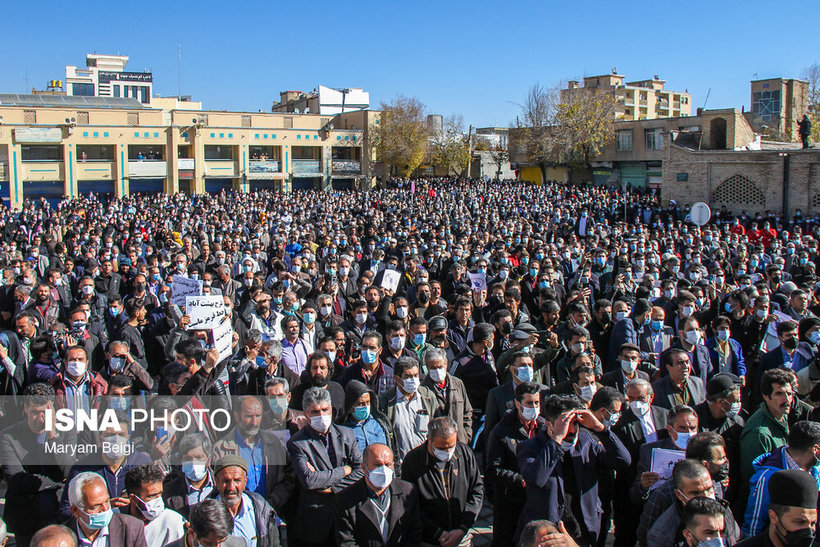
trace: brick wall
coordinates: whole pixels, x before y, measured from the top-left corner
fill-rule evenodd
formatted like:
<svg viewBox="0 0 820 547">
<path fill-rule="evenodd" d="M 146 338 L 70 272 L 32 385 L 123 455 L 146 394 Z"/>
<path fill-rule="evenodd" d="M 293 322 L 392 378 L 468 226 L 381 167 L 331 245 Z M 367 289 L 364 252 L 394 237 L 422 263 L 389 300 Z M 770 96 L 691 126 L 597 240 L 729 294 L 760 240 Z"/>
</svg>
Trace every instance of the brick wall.
<svg viewBox="0 0 820 547">
<path fill-rule="evenodd" d="M 696 151 L 669 144 L 666 140 L 664 155 L 662 198 L 665 205 L 671 198 L 682 204 L 690 204 L 700 201 L 708 203 L 714 210 L 718 210 L 724 205 L 732 212 L 739 213 L 745 210 L 754 213 L 770 210 L 779 213 L 783 210 L 783 190 L 784 158 L 776 151 Z M 799 208 L 803 213 L 820 211 L 820 150 L 791 150 L 789 158 L 789 173 L 788 214 L 792 214 Z"/>
</svg>

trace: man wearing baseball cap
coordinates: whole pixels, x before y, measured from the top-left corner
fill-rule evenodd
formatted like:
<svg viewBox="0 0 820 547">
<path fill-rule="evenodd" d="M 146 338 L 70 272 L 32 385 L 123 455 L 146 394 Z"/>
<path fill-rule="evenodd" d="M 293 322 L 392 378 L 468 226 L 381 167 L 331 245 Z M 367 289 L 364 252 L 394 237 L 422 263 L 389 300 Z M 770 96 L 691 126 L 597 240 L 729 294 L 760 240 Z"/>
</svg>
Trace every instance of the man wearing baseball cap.
<svg viewBox="0 0 820 547">
<path fill-rule="evenodd" d="M 761 533 L 736 544 L 737 547 L 747 547 L 770 546 L 778 547 L 797 546 L 811 546 L 814 540 L 817 517 L 818 486 L 814 478 L 807 472 L 800 470 L 781 470 L 772 475 L 768 485 L 769 495 L 769 526 Z"/>
</svg>

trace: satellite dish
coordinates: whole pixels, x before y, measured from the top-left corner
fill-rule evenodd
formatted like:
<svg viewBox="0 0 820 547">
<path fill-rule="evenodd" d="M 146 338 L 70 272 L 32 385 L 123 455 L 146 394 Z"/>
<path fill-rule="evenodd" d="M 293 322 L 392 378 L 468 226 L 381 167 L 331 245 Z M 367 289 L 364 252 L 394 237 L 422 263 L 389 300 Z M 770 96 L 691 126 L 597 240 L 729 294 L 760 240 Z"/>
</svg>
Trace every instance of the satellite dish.
<svg viewBox="0 0 820 547">
<path fill-rule="evenodd" d="M 308 114 L 309 112 L 309 108 L 305 108 L 304 113 L 304 114 Z"/>
<path fill-rule="evenodd" d="M 299 108 L 295 108 L 294 111 L 294 113 L 299 114 L 300 114 L 300 110 Z"/>
<path fill-rule="evenodd" d="M 693 204 L 690 210 L 690 218 L 691 222 L 700 227 L 708 223 L 711 217 L 711 209 L 705 202 L 698 202 Z"/>
</svg>

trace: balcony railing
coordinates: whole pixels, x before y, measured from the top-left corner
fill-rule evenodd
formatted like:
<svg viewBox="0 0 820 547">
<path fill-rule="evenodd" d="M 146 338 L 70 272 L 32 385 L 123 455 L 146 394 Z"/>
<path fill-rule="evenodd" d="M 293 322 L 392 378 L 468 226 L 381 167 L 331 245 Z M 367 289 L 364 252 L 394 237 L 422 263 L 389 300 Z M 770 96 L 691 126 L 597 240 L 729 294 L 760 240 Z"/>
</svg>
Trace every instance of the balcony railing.
<svg viewBox="0 0 820 547">
<path fill-rule="evenodd" d="M 353 160 L 332 160 L 332 171 L 335 173 L 342 173 L 357 174 L 361 173 L 361 162 Z"/>
<path fill-rule="evenodd" d="M 646 99 L 641 99 L 640 102 L 640 106 L 647 106 L 647 104 L 648 104 Z"/>
<path fill-rule="evenodd" d="M 681 107 L 681 105 L 680 101 L 677 101 L 673 102 L 673 108 L 678 109 L 682 108 Z"/>
<path fill-rule="evenodd" d="M 320 160 L 293 159 L 292 162 L 292 173 L 295 175 L 300 175 L 309 176 L 322 174 Z"/>
<path fill-rule="evenodd" d="M 131 177 L 163 178 L 167 176 L 167 169 L 166 162 L 154 160 L 137 161 L 129 160 L 128 165 L 129 178 Z"/>
<path fill-rule="evenodd" d="M 4 162 L 0 162 L 0 181 L 5 181 L 7 178 L 7 170 L 6 163 Z"/>
<path fill-rule="evenodd" d="M 250 160 L 248 169 L 249 173 L 273 173 L 281 171 L 281 162 L 278 160 Z"/>
</svg>

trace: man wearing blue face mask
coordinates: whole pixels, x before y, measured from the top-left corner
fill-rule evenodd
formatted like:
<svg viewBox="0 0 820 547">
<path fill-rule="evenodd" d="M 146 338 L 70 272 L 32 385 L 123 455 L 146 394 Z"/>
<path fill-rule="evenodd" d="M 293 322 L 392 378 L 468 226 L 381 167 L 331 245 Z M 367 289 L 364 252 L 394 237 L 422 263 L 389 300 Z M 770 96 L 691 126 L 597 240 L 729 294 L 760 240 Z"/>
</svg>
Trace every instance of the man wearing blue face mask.
<svg viewBox="0 0 820 547">
<path fill-rule="evenodd" d="M 639 345 L 639 340 L 640 334 L 646 330 L 649 326 L 652 307 L 648 300 L 640 298 L 635 301 L 632 312 L 629 317 L 623 319 L 614 324 L 610 341 L 606 370 L 615 370 L 618 365 L 618 353 L 622 344 L 628 343 Z M 641 360 L 648 360 L 650 355 L 642 351 Z"/>
<path fill-rule="evenodd" d="M 351 380 L 345 387 L 345 412 L 338 418 L 338 423 L 352 429 L 360 448 L 364 453 L 366 447 L 374 443 L 391 443 L 391 429 L 385 416 L 378 411 L 376 396 L 366 385 L 357 380 Z"/>
<path fill-rule="evenodd" d="M 699 422 L 697 414 L 692 407 L 685 405 L 677 405 L 670 410 L 667 419 L 666 431 L 668 436 L 654 442 L 645 444 L 640 447 L 635 479 L 629 490 L 629 494 L 633 503 L 639 504 L 646 501 L 654 484 L 660 480 L 659 474 L 651 470 L 652 455 L 655 448 L 659 449 L 685 452 L 690 439 L 698 433 Z"/>
<path fill-rule="evenodd" d="M 339 383 L 344 387 L 352 380 L 357 380 L 363 383 L 378 395 L 385 393 L 392 393 L 395 386 L 394 377 L 394 369 L 379 357 L 384 353 L 382 347 L 383 343 L 381 335 L 374 330 L 367 330 L 362 337 L 360 359 L 346 368 L 339 379 Z M 402 338 L 395 335 L 391 340 L 395 338 Z"/>
<path fill-rule="evenodd" d="M 739 342 L 731 337 L 731 321 L 727 316 L 721 315 L 712 320 L 712 329 L 715 335 L 706 340 L 705 346 L 708 348 L 711 358 L 713 374 L 728 372 L 738 376 L 745 384 L 746 368 L 742 347 Z"/>
<path fill-rule="evenodd" d="M 81 544 L 90 545 L 97 543 L 100 538 L 105 538 L 105 545 L 121 547 L 147 547 L 142 522 L 131 516 L 121 513 L 113 513 L 109 494 L 104 480 L 98 473 L 84 472 L 76 475 L 68 485 L 68 496 L 72 518 L 68 526 L 77 534 Z"/>
</svg>

